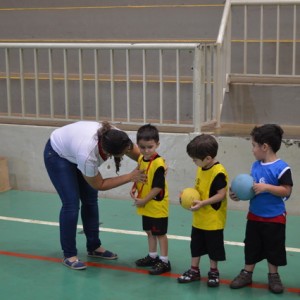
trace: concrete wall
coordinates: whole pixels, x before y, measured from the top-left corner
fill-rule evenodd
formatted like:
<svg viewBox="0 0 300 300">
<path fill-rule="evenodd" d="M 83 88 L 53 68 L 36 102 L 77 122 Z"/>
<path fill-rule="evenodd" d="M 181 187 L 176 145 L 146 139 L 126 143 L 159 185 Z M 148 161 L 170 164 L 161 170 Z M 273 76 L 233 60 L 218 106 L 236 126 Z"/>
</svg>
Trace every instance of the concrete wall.
<svg viewBox="0 0 300 300">
<path fill-rule="evenodd" d="M 13 189 L 38 191 L 47 192 L 55 192 L 46 172 L 43 161 L 43 152 L 44 146 L 51 133 L 55 128 L 51 127 L 28 126 L 8 125 L 0 124 L 0 156 L 6 157 L 8 161 L 10 183 Z M 172 134 L 160 133 L 161 145 L 158 152 L 166 159 L 168 166 L 168 178 L 171 202 L 178 203 L 178 197 L 180 190 L 186 187 L 193 186 L 196 167 L 187 155 L 185 150 L 187 143 L 195 136 L 188 134 Z M 249 138 L 231 137 L 217 137 L 219 144 L 218 160 L 226 167 L 231 179 L 239 173 L 248 173 L 254 158 L 251 151 L 251 143 Z M 299 197 L 300 193 L 300 166 L 299 162 L 300 154 L 300 142 L 289 140 L 283 144 L 278 156 L 287 161 L 292 168 L 294 184 L 293 195 L 287 203 L 288 213 L 295 214 L 300 214 L 300 201 Z M 132 184 L 127 184 L 109 191 L 100 192 L 100 197 L 130 200 L 129 191 Z M 104 177 L 115 176 L 113 160 L 110 160 L 101 166 L 100 171 Z M 125 157 L 122 163 L 120 175 L 130 171 L 137 166 L 135 162 Z M 235 209 L 246 210 L 248 206 L 247 201 L 241 201 L 238 203 L 229 200 L 229 209 Z M 131 138 L 135 141 L 135 132 L 128 132 Z"/>
</svg>

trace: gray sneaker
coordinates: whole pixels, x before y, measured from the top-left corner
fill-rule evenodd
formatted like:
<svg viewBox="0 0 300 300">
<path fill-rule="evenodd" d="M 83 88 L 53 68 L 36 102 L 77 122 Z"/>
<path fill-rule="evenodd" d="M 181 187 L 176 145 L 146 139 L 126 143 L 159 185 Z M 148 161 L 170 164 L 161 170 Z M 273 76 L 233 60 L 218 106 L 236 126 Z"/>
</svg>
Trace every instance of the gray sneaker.
<svg viewBox="0 0 300 300">
<path fill-rule="evenodd" d="M 252 282 L 252 272 L 244 271 L 246 270 L 242 269 L 239 275 L 236 277 L 234 279 L 230 284 L 230 288 L 234 289 L 238 289 L 246 286 L 251 284 Z"/>
<path fill-rule="evenodd" d="M 269 289 L 270 291 L 276 294 L 282 293 L 284 289 L 279 275 L 278 273 L 268 273 L 268 277 Z"/>
</svg>

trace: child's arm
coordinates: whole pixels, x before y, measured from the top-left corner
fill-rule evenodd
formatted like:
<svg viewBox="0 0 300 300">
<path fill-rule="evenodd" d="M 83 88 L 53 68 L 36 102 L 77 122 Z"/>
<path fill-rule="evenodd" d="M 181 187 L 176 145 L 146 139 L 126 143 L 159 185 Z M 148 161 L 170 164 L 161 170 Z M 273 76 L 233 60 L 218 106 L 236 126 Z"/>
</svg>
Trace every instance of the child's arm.
<svg viewBox="0 0 300 300">
<path fill-rule="evenodd" d="M 253 187 L 255 194 L 260 194 L 258 193 L 266 192 L 270 193 L 276 196 L 284 198 L 285 197 L 289 197 L 292 191 L 292 186 L 288 185 L 281 185 L 277 186 L 269 184 L 259 183 L 254 183 Z"/>
<path fill-rule="evenodd" d="M 225 199 L 227 191 L 226 187 L 223 188 L 217 191 L 217 193 L 213 196 L 205 200 L 199 201 L 201 200 L 196 200 L 194 201 L 192 207 L 191 205 L 191 210 L 195 211 L 202 207 L 207 205 L 211 205 L 222 201 Z"/>
<path fill-rule="evenodd" d="M 134 198 L 135 202 L 134 201 L 134 205 L 138 207 L 142 207 L 146 205 L 149 201 L 153 199 L 160 193 L 162 189 L 157 187 L 155 187 L 150 190 L 150 191 L 143 199 L 139 198 Z"/>
</svg>

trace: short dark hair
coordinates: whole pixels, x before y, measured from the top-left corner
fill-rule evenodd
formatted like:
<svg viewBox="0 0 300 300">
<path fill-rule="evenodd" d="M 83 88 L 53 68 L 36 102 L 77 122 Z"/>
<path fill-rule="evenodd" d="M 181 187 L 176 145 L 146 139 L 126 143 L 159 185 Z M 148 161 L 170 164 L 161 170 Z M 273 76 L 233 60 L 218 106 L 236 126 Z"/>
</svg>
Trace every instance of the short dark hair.
<svg viewBox="0 0 300 300">
<path fill-rule="evenodd" d="M 203 160 L 205 157 L 210 156 L 213 158 L 215 158 L 217 154 L 218 150 L 218 144 L 216 140 L 212 135 L 206 134 L 202 134 L 197 136 L 191 141 L 190 141 L 186 148 L 187 154 L 192 158 L 197 158 Z"/>
<path fill-rule="evenodd" d="M 141 140 L 149 141 L 150 140 L 154 140 L 156 143 L 159 142 L 159 133 L 158 129 L 154 126 L 150 124 L 146 124 L 138 128 L 136 140 L 137 138 L 137 143 Z"/>
<path fill-rule="evenodd" d="M 275 154 L 279 149 L 280 149 L 282 141 L 282 137 L 284 132 L 282 128 L 279 125 L 275 124 L 265 124 L 261 126 L 255 126 L 252 130 L 250 134 L 254 142 L 255 142 L 261 145 L 265 144 L 269 145 L 272 149 Z"/>
</svg>

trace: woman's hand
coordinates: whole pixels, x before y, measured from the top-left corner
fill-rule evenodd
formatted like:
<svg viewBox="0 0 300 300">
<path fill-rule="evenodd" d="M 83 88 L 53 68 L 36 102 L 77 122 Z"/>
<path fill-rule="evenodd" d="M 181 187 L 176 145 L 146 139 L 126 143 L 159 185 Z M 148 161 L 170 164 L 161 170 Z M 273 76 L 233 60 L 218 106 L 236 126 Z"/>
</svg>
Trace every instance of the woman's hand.
<svg viewBox="0 0 300 300">
<path fill-rule="evenodd" d="M 138 168 L 134 169 L 130 174 L 131 174 L 131 181 L 134 182 L 140 182 L 145 183 L 147 180 L 147 175 L 145 174 L 145 170 L 140 170 Z"/>
</svg>

